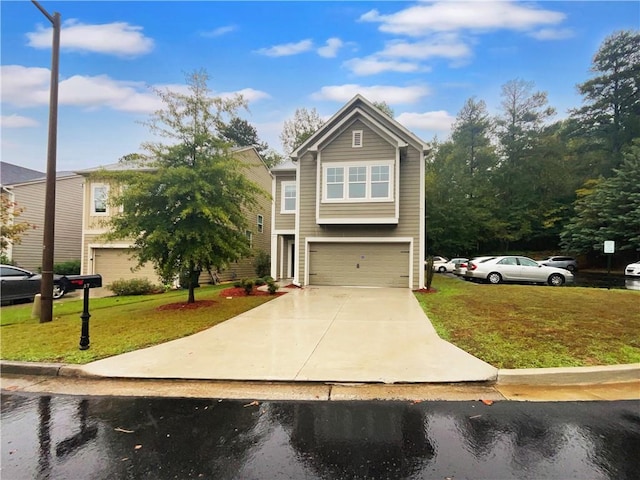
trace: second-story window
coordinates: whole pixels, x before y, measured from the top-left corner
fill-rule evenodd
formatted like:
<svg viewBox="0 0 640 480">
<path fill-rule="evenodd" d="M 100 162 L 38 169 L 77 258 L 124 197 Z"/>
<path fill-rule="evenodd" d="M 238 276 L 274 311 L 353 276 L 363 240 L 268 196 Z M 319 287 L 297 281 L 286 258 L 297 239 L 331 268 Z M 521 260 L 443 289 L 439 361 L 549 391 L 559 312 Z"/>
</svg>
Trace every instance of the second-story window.
<svg viewBox="0 0 640 480">
<path fill-rule="evenodd" d="M 287 181 L 282 183 L 281 213 L 295 213 L 297 192 L 296 189 L 296 181 Z"/>
<path fill-rule="evenodd" d="M 259 233 L 263 233 L 264 227 L 264 219 L 263 215 L 258 214 L 257 217 L 257 230 Z"/>
<path fill-rule="evenodd" d="M 393 190 L 394 162 L 390 160 L 381 160 L 379 161 L 365 161 L 350 163 L 345 162 L 325 164 L 323 168 L 322 201 L 330 203 L 349 202 L 382 202 L 393 201 L 394 197 Z"/>
<path fill-rule="evenodd" d="M 92 186 L 92 214 L 97 215 L 106 215 L 107 213 L 108 185 L 97 184 Z"/>
</svg>

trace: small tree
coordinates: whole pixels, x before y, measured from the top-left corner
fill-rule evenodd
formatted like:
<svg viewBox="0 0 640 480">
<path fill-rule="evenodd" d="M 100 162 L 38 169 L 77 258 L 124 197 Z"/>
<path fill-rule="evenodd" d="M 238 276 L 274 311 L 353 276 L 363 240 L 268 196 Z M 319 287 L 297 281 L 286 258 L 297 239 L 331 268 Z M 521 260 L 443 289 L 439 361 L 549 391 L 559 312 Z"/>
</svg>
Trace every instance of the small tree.
<svg viewBox="0 0 640 480">
<path fill-rule="evenodd" d="M 189 304 L 195 301 L 194 291 L 200 271 L 218 269 L 249 254 L 250 250 L 246 235 L 246 209 L 254 205 L 258 196 L 268 195 L 246 177 L 243 165 L 234 158 L 229 149 L 229 144 L 218 131 L 226 115 L 232 116 L 244 102 L 241 97 L 226 99 L 211 97 L 207 84 L 208 76 L 203 70 L 187 76 L 189 94 L 168 91 L 157 91 L 166 108 L 156 112 L 146 124 L 154 134 L 172 140 L 171 144 L 148 142 L 143 144 L 145 155 L 132 155 L 123 159 L 125 169 L 118 172 L 99 172 L 100 176 L 125 185 L 124 189 L 112 188 L 111 202 L 122 207 L 121 212 L 110 220 L 107 239 L 133 239 L 134 252 L 140 265 L 149 262 L 153 263 L 164 282 L 169 282 L 182 272 L 186 274 Z"/>
<path fill-rule="evenodd" d="M 293 119 L 284 122 L 283 130 L 280 136 L 285 152 L 289 154 L 302 144 L 308 138 L 320 128 L 324 123 L 315 108 L 308 110 L 305 108 L 296 109 Z"/>
<path fill-rule="evenodd" d="M 25 210 L 23 207 L 19 207 L 17 203 L 11 200 L 3 194 L 0 197 L 0 254 L 3 259 L 9 260 L 8 251 L 10 246 L 16 244 L 20 244 L 22 236 L 27 230 L 36 228 L 36 226 L 24 221 L 16 221 Z"/>
</svg>

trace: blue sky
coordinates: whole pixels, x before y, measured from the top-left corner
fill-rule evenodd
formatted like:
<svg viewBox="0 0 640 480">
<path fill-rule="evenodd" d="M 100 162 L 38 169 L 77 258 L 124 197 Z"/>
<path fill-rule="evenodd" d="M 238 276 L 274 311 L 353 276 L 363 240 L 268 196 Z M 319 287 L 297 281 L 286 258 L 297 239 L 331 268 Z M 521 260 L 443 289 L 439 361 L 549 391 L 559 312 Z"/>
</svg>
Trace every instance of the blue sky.
<svg viewBox="0 0 640 480">
<path fill-rule="evenodd" d="M 603 39 L 617 30 L 640 28 L 640 2 L 593 1 L 589 2 L 431 1 L 282 2 L 42 1 L 44 9 L 62 14 L 58 150 L 58 170 L 77 170 L 115 162 L 122 156 L 139 150 L 140 143 L 151 138 L 146 128 L 141 124 L 160 104 L 149 87 L 183 88 L 185 74 L 204 67 L 209 72 L 211 89 L 220 96 L 241 92 L 249 104 L 249 111 L 240 114 L 256 127 L 260 138 L 277 151 L 283 151 L 279 139 L 283 124 L 299 107 L 314 108 L 327 119 L 358 92 L 374 102 L 384 100 L 393 108 L 397 120 L 425 140 L 447 138 L 453 120 L 467 99 L 474 96 L 485 101 L 491 113 L 499 111 L 501 85 L 516 78 L 534 82 L 537 90 L 546 91 L 559 119 L 582 101 L 574 86 L 588 79 L 591 60 Z M 51 26 L 30 1 L 1 1 L 1 94 L 2 106 L 1 143 L 3 161 L 44 171 L 46 159 L 49 83 L 51 60 Z"/>
</svg>

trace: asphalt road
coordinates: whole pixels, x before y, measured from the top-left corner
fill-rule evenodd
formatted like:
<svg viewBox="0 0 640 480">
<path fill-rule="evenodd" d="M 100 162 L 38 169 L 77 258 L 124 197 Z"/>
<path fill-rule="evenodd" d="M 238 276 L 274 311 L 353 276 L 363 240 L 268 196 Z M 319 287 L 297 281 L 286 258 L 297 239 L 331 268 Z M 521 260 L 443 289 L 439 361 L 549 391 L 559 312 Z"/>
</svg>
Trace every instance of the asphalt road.
<svg viewBox="0 0 640 480">
<path fill-rule="evenodd" d="M 176 479 L 195 478 L 228 479 L 561 479 L 637 479 L 640 475 L 640 401 L 592 402 L 430 402 L 268 402 L 197 399 L 57 396 L 2 392 L 1 475 L 3 479 Z"/>
</svg>

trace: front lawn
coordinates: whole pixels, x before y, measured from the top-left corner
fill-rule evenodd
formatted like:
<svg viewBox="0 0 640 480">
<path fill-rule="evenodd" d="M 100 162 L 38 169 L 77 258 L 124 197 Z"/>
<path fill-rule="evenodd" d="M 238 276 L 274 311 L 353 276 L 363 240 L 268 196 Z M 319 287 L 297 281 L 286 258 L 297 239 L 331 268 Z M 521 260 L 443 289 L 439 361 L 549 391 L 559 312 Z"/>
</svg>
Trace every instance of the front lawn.
<svg viewBox="0 0 640 480">
<path fill-rule="evenodd" d="M 81 330 L 81 315 L 83 308 L 83 300 L 54 302 L 54 321 L 42 324 L 37 319 L 31 319 L 32 303 L 2 307 L 0 314 L 0 357 L 5 360 L 74 363 L 81 364 L 157 344 L 192 334 L 206 329 L 275 298 L 274 296 L 255 296 L 231 298 L 220 296 L 220 292 L 229 285 L 211 287 L 204 286 L 196 290 L 196 301 L 206 304 L 195 309 L 186 308 L 187 291 L 183 290 L 154 295 L 98 298 L 90 300 L 90 348 L 82 352 L 78 348 Z M 170 305 L 177 303 L 184 305 Z"/>
<path fill-rule="evenodd" d="M 466 351 L 498 368 L 538 368 L 628 364 L 640 362 L 640 292 L 630 290 L 518 285 L 496 285 L 476 284 L 445 276 L 435 276 L 433 286 L 437 293 L 416 293 L 418 300 L 441 337 Z"/>
</svg>

